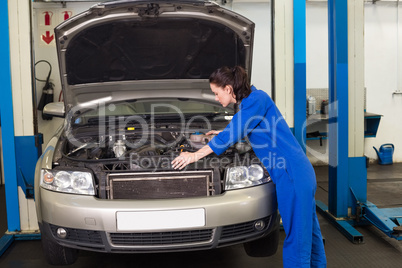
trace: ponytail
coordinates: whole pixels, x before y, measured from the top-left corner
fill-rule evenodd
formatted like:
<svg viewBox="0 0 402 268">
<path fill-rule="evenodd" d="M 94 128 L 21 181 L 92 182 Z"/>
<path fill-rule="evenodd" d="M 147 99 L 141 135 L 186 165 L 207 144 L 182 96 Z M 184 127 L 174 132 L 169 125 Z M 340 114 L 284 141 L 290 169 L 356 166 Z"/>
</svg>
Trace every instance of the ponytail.
<svg viewBox="0 0 402 268">
<path fill-rule="evenodd" d="M 210 75 L 209 82 L 214 84 L 222 88 L 228 85 L 232 86 L 234 95 L 236 99 L 236 103 L 240 103 L 242 99 L 246 98 L 251 92 L 251 88 L 249 83 L 247 74 L 243 67 L 239 66 L 235 66 L 231 68 L 225 66 L 216 70 Z"/>
</svg>

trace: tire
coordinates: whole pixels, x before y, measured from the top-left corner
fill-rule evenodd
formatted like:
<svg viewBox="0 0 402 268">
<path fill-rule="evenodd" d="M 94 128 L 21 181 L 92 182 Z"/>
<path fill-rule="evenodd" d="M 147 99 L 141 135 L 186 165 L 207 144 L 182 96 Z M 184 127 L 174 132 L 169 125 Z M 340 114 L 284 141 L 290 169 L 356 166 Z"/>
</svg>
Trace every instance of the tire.
<svg viewBox="0 0 402 268">
<path fill-rule="evenodd" d="M 68 265 L 72 264 L 77 260 L 79 251 L 76 249 L 69 248 L 59 245 L 54 239 L 50 233 L 50 231 L 44 230 L 47 227 L 41 229 L 41 237 L 43 252 L 46 260 L 49 264 L 54 265 Z"/>
<path fill-rule="evenodd" d="M 280 232 L 279 228 L 275 228 L 269 235 L 259 239 L 249 242 L 243 244 L 244 246 L 245 251 L 249 257 L 267 257 L 271 256 L 275 254 L 277 250 L 279 242 L 279 232 Z"/>
</svg>

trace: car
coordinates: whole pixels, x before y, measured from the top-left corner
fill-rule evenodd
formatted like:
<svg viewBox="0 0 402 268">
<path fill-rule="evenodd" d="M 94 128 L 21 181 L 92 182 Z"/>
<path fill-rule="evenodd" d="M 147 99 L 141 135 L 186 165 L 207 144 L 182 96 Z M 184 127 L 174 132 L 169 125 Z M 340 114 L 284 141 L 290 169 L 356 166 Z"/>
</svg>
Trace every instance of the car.
<svg viewBox="0 0 402 268">
<path fill-rule="evenodd" d="M 277 251 L 280 225 L 274 183 L 255 155 L 247 139 L 241 140 L 219 156 L 213 154 L 180 170 L 173 169 L 170 162 L 183 151 L 194 152 L 209 142 L 214 135 L 206 135 L 207 131 L 224 129 L 238 108 L 234 106 L 223 107 L 218 103 L 209 87 L 209 76 L 217 67 L 240 65 L 251 75 L 254 23 L 242 16 L 209 1 L 117 1 L 100 3 L 60 24 L 55 31 L 64 103 L 48 103 L 43 111 L 46 115 L 64 117 L 64 122 L 51 138 L 37 164 L 35 172 L 35 201 L 44 255 L 50 264 L 66 265 L 76 262 L 79 250 L 113 253 L 167 252 L 205 250 L 244 243 L 246 254 L 253 256 L 271 256 Z"/>
</svg>

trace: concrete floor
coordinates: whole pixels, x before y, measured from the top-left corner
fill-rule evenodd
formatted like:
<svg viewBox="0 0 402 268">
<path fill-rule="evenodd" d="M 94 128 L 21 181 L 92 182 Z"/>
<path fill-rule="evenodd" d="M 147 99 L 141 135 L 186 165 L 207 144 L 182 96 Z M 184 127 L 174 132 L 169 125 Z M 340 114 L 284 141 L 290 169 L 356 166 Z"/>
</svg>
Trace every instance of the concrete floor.
<svg viewBox="0 0 402 268">
<path fill-rule="evenodd" d="M 282 249 L 285 233 L 281 231 L 279 250 L 274 256 L 267 258 L 251 258 L 245 254 L 242 246 L 236 246 L 207 251 L 200 251 L 180 253 L 158 254 L 104 254 L 81 251 L 78 261 L 73 265 L 66 267 L 131 267 L 142 268 L 165 267 L 186 268 L 190 267 L 195 268 L 215 267 L 224 268 L 237 268 L 282 267 Z M 326 241 L 325 247 L 328 261 L 328 267 L 351 267 L 355 268 L 362 267 L 402 267 L 402 242 L 389 238 L 372 226 L 359 227 L 355 228 L 364 236 L 364 244 L 354 244 L 350 242 L 323 217 L 319 214 L 319 219 L 323 235 Z M 388 166 L 371 165 L 368 170 L 368 200 L 379 207 L 402 207 L 402 163 Z M 4 268 L 11 267 L 52 267 L 45 262 L 42 252 L 40 241 L 15 241 L 5 253 L 0 258 L 0 267 Z M 327 204 L 328 188 L 327 167 L 316 167 L 318 187 L 316 198 Z M 0 186 L 0 235 L 4 233 L 6 229 L 4 197 L 4 186 Z"/>
</svg>

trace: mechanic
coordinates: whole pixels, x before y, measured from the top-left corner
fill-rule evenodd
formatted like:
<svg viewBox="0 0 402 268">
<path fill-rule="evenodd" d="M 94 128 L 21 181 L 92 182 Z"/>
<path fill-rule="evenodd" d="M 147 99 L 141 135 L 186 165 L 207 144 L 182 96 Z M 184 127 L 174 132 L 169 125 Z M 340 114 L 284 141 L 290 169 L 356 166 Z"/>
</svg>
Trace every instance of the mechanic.
<svg viewBox="0 0 402 268">
<path fill-rule="evenodd" d="M 268 94 L 249 85 L 247 74 L 243 68 L 238 65 L 232 68 L 222 67 L 213 72 L 209 79 L 211 89 L 215 94 L 215 98 L 224 108 L 232 103 L 239 104 L 239 110 L 233 117 L 231 121 L 223 131 L 211 131 L 205 134 L 218 134 L 209 143 L 195 153 L 183 152 L 171 162 L 174 169 L 182 169 L 187 165 L 197 161 L 213 152 L 220 155 L 238 141 L 247 136 L 255 153 L 267 170 L 276 186 L 278 206 L 286 236 L 283 247 L 283 267 L 326 267 L 326 257 L 319 224 L 316 213 L 315 196 L 317 184 L 313 167 L 276 106 Z"/>
</svg>

